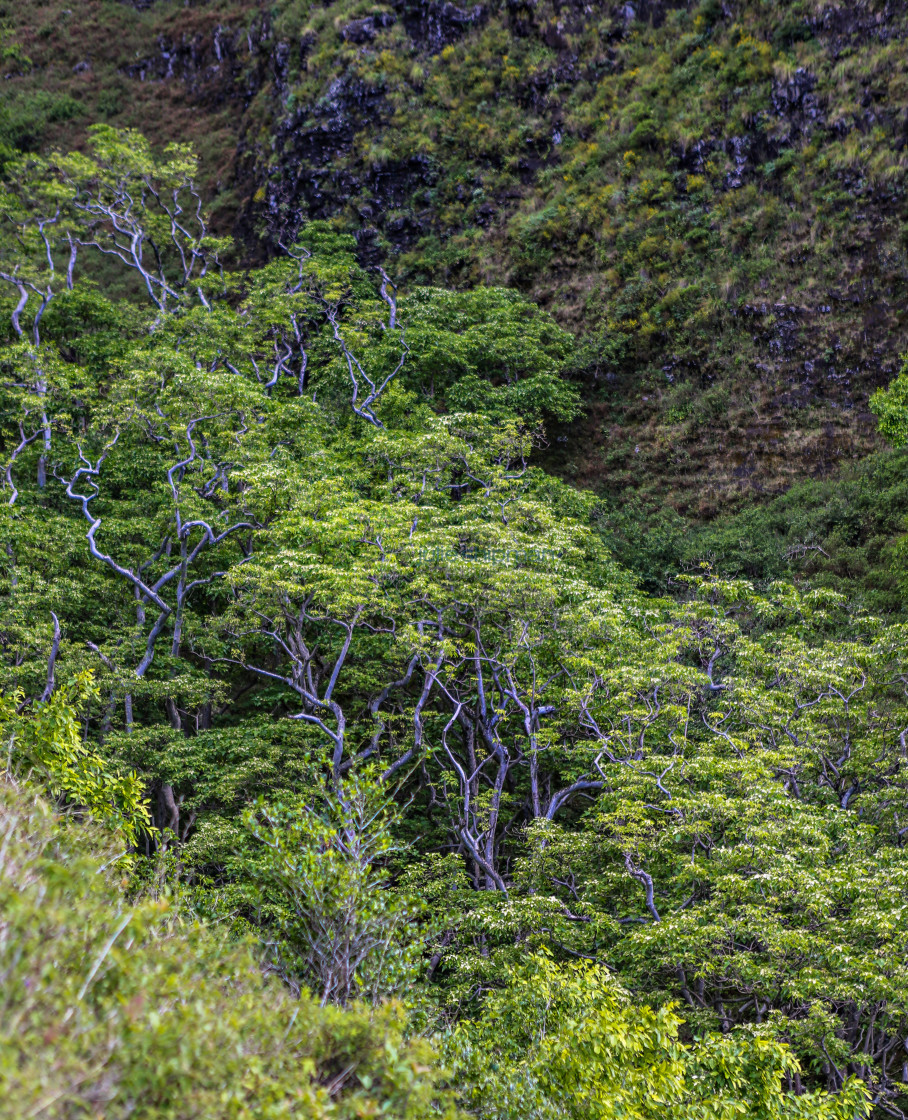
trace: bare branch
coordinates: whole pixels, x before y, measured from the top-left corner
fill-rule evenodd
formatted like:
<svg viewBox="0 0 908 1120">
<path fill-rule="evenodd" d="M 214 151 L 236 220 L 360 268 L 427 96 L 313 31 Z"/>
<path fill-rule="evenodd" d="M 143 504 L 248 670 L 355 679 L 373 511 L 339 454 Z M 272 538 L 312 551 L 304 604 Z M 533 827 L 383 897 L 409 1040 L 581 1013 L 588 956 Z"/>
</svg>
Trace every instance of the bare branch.
<svg viewBox="0 0 908 1120">
<path fill-rule="evenodd" d="M 55 685 L 55 667 L 61 640 L 61 631 L 59 621 L 55 613 L 51 611 L 54 627 L 52 645 L 48 661 L 48 666 L 46 684 L 44 691 L 41 697 L 42 702 L 47 702 L 53 693 Z"/>
</svg>

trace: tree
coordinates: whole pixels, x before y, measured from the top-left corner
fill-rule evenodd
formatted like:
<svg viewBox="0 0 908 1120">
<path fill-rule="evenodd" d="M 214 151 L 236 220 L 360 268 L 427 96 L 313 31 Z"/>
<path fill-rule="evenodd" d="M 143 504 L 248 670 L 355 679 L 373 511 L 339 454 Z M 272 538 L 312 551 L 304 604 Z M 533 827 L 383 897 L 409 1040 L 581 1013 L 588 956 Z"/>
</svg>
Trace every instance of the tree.
<svg viewBox="0 0 908 1120">
<path fill-rule="evenodd" d="M 860 1082 L 852 1078 L 837 1096 L 818 1093 L 795 1097 L 782 1092 L 782 1082 L 797 1070 L 797 1062 L 788 1049 L 760 1030 L 704 1038 L 684 1046 L 677 1036 L 682 1022 L 670 1004 L 655 1011 L 636 1003 L 604 967 L 586 964 L 559 967 L 546 956 L 537 956 L 508 974 L 506 988 L 488 999 L 482 1018 L 462 1023 L 446 1036 L 444 1055 L 453 1067 L 453 1079 L 467 1113 L 482 1118 L 596 1118 L 684 1116 L 690 1120 L 742 1117 L 751 1120 L 790 1117 L 853 1119 L 868 1114 L 869 1102 Z"/>
<path fill-rule="evenodd" d="M 481 1020 L 483 1003 L 532 951 L 614 967 L 637 998 L 686 1017 L 682 1032 L 716 1050 L 751 1037 L 788 1043 L 800 1066 L 772 1064 L 793 1101 L 818 1088 L 848 1096 L 851 1076 L 865 1081 L 881 1114 L 899 1115 L 908 987 L 901 961 L 906 727 L 904 628 L 860 615 L 829 593 L 719 579 L 707 570 L 679 580 L 662 600 L 642 593 L 601 544 L 594 499 L 544 475 L 533 462 L 548 421 L 573 416 L 578 395 L 564 378 L 571 340 L 520 296 L 497 289 L 398 291 L 387 272 L 358 265 L 353 240 L 314 222 L 264 268 L 230 273 L 230 245 L 210 239 L 187 150 L 155 154 L 134 136 L 99 129 L 87 154 L 28 159 L 7 189 L 10 336 L 0 358 L 0 424 L 5 466 L 0 656 L 3 686 L 37 712 L 89 669 L 99 685 L 67 719 L 66 749 L 97 757 L 100 785 L 131 768 L 144 782 L 152 817 L 145 850 L 168 845 L 199 911 L 261 934 L 287 983 L 339 1002 L 395 990 L 422 960 L 424 1014 Z M 424 897 L 418 928 L 411 897 Z"/>
<path fill-rule="evenodd" d="M 410 984 L 417 972 L 419 939 L 416 923 L 421 908 L 416 898 L 391 890 L 386 865 L 394 846 L 392 831 L 398 811 L 381 784 L 366 776 L 356 775 L 317 794 L 312 803 L 258 804 L 244 815 L 245 826 L 264 849 L 262 857 L 251 854 L 249 869 L 278 940 L 275 946 L 276 968 L 290 983 L 304 983 L 325 1002 L 348 1004 L 351 1000 L 366 998 L 373 1002 Z"/>
<path fill-rule="evenodd" d="M 870 406 L 879 418 L 879 431 L 896 446 L 903 446 L 908 440 L 908 361 L 906 361 L 895 380 L 885 389 L 878 390 L 871 398 Z"/>
</svg>

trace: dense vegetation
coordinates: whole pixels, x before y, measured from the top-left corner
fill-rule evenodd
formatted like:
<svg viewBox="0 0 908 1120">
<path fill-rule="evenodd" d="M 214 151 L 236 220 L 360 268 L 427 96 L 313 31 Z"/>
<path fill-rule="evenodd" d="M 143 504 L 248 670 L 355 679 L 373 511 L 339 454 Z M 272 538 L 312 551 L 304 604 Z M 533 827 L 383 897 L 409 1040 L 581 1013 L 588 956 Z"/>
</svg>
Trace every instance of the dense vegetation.
<svg viewBox="0 0 908 1120">
<path fill-rule="evenodd" d="M 143 129 L 160 145 L 179 137 L 198 148 L 219 232 L 237 235 L 252 260 L 275 253 L 304 217 L 335 220 L 357 236 L 360 256 L 410 280 L 462 287 L 482 282 L 517 287 L 582 339 L 569 367 L 590 405 L 570 427 L 555 429 L 551 461 L 561 474 L 618 502 L 633 488 L 645 522 L 666 503 L 687 520 L 712 519 L 880 449 L 866 400 L 893 376 L 908 342 L 905 314 L 905 79 L 902 59 L 908 16 L 900 1 L 641 0 L 631 5 L 561 0 L 456 6 L 439 1 L 304 0 L 140 0 L 85 0 L 75 15 L 67 0 L 0 5 L 7 22 L 2 138 L 17 148 L 79 143 L 96 120 Z"/>
<path fill-rule="evenodd" d="M 96 122 L 64 147 L 72 122 L 123 115 L 114 70 L 81 101 L 46 79 L 38 97 L 34 44 L 57 42 L 50 23 L 31 41 L 8 22 L 3 56 L 15 91 L 2 116 L 0 684 L 6 763 L 0 794 L 0 1097 L 12 1117 L 643 1117 L 728 1118 L 904 1116 L 908 1110 L 906 563 L 908 368 L 871 401 L 879 438 L 855 412 L 900 353 L 894 319 L 886 357 L 836 413 L 836 440 L 879 449 L 831 479 L 805 479 L 762 504 L 743 505 L 719 472 L 699 508 L 689 498 L 704 476 L 654 468 L 655 449 L 742 441 L 741 402 L 761 416 L 782 384 L 740 333 L 760 293 L 842 283 L 841 240 L 852 207 L 897 197 L 900 166 L 888 115 L 861 147 L 830 112 L 833 87 L 844 104 L 867 74 L 891 74 L 896 14 L 880 21 L 879 47 L 823 61 L 839 27 L 825 8 L 711 5 L 598 14 L 554 9 L 288 5 L 222 14 L 217 63 L 248 85 L 245 117 L 275 140 L 246 150 L 254 194 L 207 202 L 213 175 L 162 117 L 144 134 Z M 778 419 L 789 481 L 833 399 L 807 397 Z M 568 442 L 604 417 L 611 408 L 616 458 L 592 488 Z M 887 300 L 901 298 L 900 218 L 873 229 Z M 182 16 L 168 6 L 110 14 L 133 34 Z M 784 135 L 766 124 L 783 88 L 805 120 Z M 828 323 L 846 347 L 857 342 L 859 310 L 834 308 Z M 352 88 L 364 115 L 321 150 Z M 633 395 L 660 381 L 657 410 L 634 414 Z M 834 192 L 858 166 L 873 190 Z M 235 30 L 245 20 L 249 57 L 239 65 Z M 731 120 L 742 129 L 739 148 L 718 141 Z M 265 52 L 274 81 L 249 77 Z M 209 165 L 230 128 L 207 137 Z M 578 74 L 552 77 L 570 50 Z M 648 430 L 645 452 L 620 447 Z M 811 250 L 790 248 L 809 224 Z"/>
</svg>

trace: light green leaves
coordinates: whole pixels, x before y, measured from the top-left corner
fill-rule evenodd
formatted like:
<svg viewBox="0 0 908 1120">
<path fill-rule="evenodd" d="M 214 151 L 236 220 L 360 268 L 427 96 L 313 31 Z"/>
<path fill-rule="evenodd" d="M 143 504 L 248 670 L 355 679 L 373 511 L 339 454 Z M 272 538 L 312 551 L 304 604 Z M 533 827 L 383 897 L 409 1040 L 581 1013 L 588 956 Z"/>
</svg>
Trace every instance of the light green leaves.
<svg viewBox="0 0 908 1120">
<path fill-rule="evenodd" d="M 838 1095 L 814 1094 L 798 1097 L 783 1093 L 781 1083 L 799 1070 L 792 1053 L 763 1030 L 709 1036 L 684 1046 L 677 1035 L 682 1022 L 671 1004 L 655 1010 L 632 999 L 605 967 L 585 964 L 558 966 L 547 956 L 536 956 L 507 975 L 505 989 L 488 998 L 481 1018 L 460 1024 L 444 1038 L 444 1055 L 453 1066 L 454 1078 L 466 1111 L 479 1118 L 574 1118 L 588 1120 L 640 1120 L 675 1115 L 690 1120 L 775 1120 L 790 1116 L 848 1120 L 868 1114 L 867 1097 L 859 1082 L 851 1080 Z"/>
<path fill-rule="evenodd" d="M 893 444 L 898 447 L 903 446 L 908 440 L 908 361 L 893 382 L 884 390 L 879 390 L 871 397 L 870 406 L 879 419 L 879 431 Z"/>
<path fill-rule="evenodd" d="M 344 1003 L 367 997 L 373 1002 L 409 985 L 417 970 L 419 934 L 416 923 L 421 908 L 416 898 L 391 890 L 385 865 L 394 847 L 392 830 L 399 817 L 396 807 L 374 776 L 359 774 L 326 790 L 313 789 L 311 798 L 270 806 L 261 801 L 243 815 L 243 823 L 261 847 L 252 851 L 248 867 L 280 940 L 275 947 L 276 966 L 287 979 L 305 984 L 324 1002 Z"/>
<path fill-rule="evenodd" d="M 49 699 L 23 711 L 23 696 L 20 690 L 0 697 L 0 729 L 9 766 L 14 774 L 40 781 L 52 796 L 61 798 L 64 804 L 89 814 L 92 818 L 119 833 L 129 842 L 135 842 L 150 823 L 143 784 L 135 773 L 121 773 L 84 741 L 79 713 L 97 693 L 90 674 L 83 673 L 56 688 Z"/>
</svg>

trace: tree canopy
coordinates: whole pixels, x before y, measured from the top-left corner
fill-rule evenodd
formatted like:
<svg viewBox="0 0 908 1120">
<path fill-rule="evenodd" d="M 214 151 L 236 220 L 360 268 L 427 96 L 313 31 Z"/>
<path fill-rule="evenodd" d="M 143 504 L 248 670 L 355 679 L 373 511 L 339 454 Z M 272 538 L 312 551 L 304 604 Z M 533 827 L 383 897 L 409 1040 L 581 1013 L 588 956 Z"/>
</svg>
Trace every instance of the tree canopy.
<svg viewBox="0 0 908 1120">
<path fill-rule="evenodd" d="M 22 157 L 6 165 L 1 275 L 8 327 L 0 360 L 3 473 L 0 669 L 14 781 L 39 781 L 61 811 L 91 817 L 132 846 L 125 888 L 93 873 L 79 827 L 52 822 L 31 794 L 4 793 L 8 826 L 24 836 L 13 866 L 24 884 L 49 876 L 48 910 L 14 878 L 5 946 L 30 945 L 8 1021 L 28 1026 L 3 1075 L 25 1115 L 73 1117 L 100 1100 L 135 1101 L 140 1115 L 437 1115 L 456 1107 L 478 1116 L 843 1117 L 903 1114 L 908 1015 L 904 936 L 907 733 L 905 625 L 867 616 L 832 591 L 725 578 L 706 564 L 677 578 L 670 597 L 648 595 L 603 544 L 595 499 L 542 472 L 535 457 L 551 426 L 581 407 L 566 373 L 573 342 L 547 315 L 511 290 L 398 289 L 387 273 L 358 265 L 353 240 L 313 222 L 268 265 L 245 271 L 228 240 L 212 237 L 188 149 L 155 153 L 140 135 L 95 127 L 88 153 Z M 253 978 L 249 942 L 256 938 L 285 995 Z M 181 919 L 141 893 L 164 874 Z M 175 1077 L 163 1103 L 148 1063 Z M 898 381 L 879 407 L 885 419 L 901 399 Z M 80 960 L 99 961 L 71 998 Z M 52 1043 L 66 1059 L 39 1072 Z M 81 1088 L 74 1069 L 96 1069 Z"/>
</svg>

